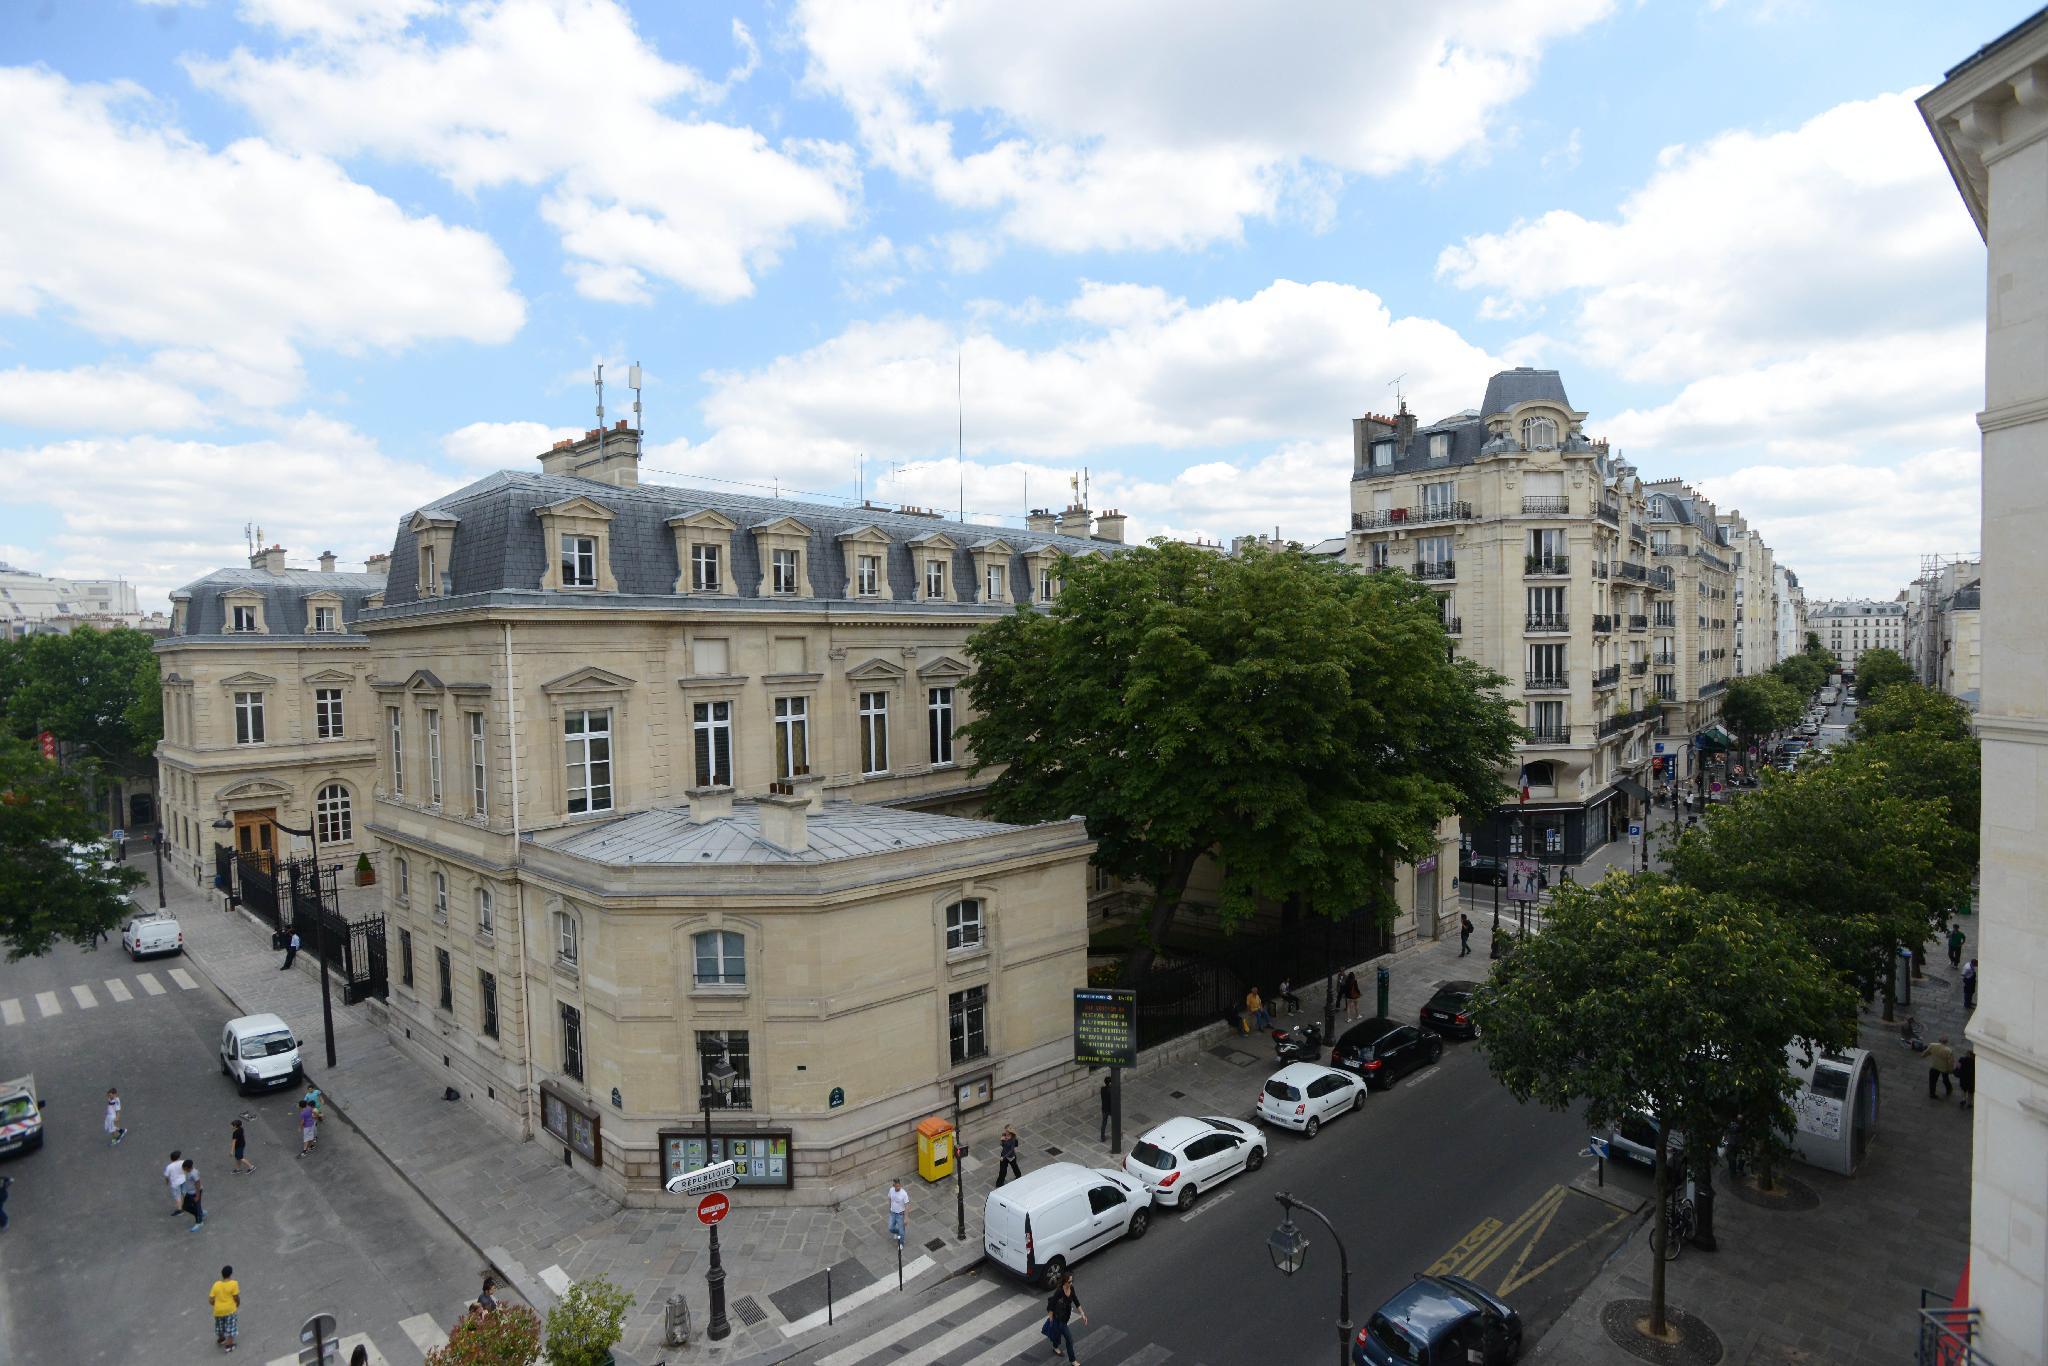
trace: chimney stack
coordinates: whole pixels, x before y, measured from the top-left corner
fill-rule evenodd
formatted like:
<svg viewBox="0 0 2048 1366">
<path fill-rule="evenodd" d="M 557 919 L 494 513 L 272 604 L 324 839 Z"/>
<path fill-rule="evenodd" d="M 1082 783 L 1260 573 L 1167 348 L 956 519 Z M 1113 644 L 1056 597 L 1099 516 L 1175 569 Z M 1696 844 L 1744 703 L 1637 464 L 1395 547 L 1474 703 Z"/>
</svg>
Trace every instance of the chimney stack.
<svg viewBox="0 0 2048 1366">
<path fill-rule="evenodd" d="M 1025 519 L 1026 530 L 1033 533 L 1050 534 L 1056 530 L 1058 519 L 1049 509 L 1031 509 Z"/>
<path fill-rule="evenodd" d="M 689 802 L 689 814 L 692 824 L 703 825 L 715 820 L 729 819 L 733 813 L 733 789 L 727 786 L 686 789 L 685 794 Z"/>
<path fill-rule="evenodd" d="M 319 568 L 322 573 L 335 573 L 336 555 L 331 551 L 321 553 L 319 560 Z"/>
<path fill-rule="evenodd" d="M 282 574 L 286 568 L 285 560 L 286 552 L 282 547 L 274 545 L 258 551 L 250 557 L 250 568 L 261 569 L 273 574 Z"/>
<path fill-rule="evenodd" d="M 1113 509 L 1100 514 L 1095 520 L 1095 538 L 1119 544 L 1124 541 L 1124 527 L 1127 519 L 1119 511 Z"/>
<path fill-rule="evenodd" d="M 539 456 L 543 474 L 572 476 L 619 487 L 637 487 L 641 434 L 621 419 L 608 429 L 590 428 L 581 437 L 561 440 Z"/>
<path fill-rule="evenodd" d="M 1404 398 L 1401 403 L 1396 416 L 1395 424 L 1398 453 L 1405 453 L 1415 432 L 1417 423 L 1415 417 L 1406 407 Z"/>
<path fill-rule="evenodd" d="M 1058 522 L 1058 530 L 1061 534 L 1086 538 L 1091 534 L 1091 513 L 1086 507 L 1077 503 L 1070 505 L 1061 515 Z"/>
<path fill-rule="evenodd" d="M 370 557 L 364 562 L 364 573 L 387 577 L 389 573 L 390 555 L 386 553 L 380 553 Z"/>
<path fill-rule="evenodd" d="M 755 799 L 762 838 L 785 853 L 799 854 L 808 850 L 807 818 L 810 802 L 807 796 L 798 794 L 788 782 L 772 783 L 768 793 Z"/>
</svg>

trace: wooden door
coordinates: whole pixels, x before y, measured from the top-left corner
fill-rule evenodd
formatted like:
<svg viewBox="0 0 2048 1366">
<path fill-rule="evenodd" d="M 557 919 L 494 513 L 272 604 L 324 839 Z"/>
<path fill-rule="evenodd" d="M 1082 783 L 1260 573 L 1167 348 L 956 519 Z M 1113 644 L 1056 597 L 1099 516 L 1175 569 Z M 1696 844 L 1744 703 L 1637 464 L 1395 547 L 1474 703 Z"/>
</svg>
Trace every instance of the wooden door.
<svg viewBox="0 0 2048 1366">
<path fill-rule="evenodd" d="M 274 808 L 255 811 L 237 811 L 234 816 L 236 831 L 236 847 L 242 857 L 269 867 L 273 860 L 275 848 Z"/>
</svg>

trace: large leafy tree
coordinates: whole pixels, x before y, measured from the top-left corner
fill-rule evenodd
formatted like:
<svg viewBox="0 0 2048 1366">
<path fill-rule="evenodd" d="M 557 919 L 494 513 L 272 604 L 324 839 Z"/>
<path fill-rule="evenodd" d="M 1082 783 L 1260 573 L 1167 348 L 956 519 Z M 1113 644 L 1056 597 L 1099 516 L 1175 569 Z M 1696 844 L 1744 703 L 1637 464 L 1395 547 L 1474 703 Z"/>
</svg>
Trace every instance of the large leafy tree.
<svg viewBox="0 0 2048 1366">
<path fill-rule="evenodd" d="M 1851 736 L 1860 741 L 1897 733 L 1917 733 L 1943 740 L 1976 742 L 1969 710 L 1961 701 L 1937 689 L 1916 683 L 1907 683 L 1888 688 L 1868 706 L 1860 709 L 1851 729 Z"/>
<path fill-rule="evenodd" d="M 1802 713 L 1805 694 L 1771 674 L 1738 677 L 1729 683 L 1724 693 L 1721 718 L 1745 745 L 1754 744 L 1758 739 L 1795 724 Z"/>
<path fill-rule="evenodd" d="M 1239 919 L 1263 899 L 1297 898 L 1331 916 L 1374 904 L 1391 864 L 1435 852 L 1438 821 L 1454 813 L 1483 813 L 1506 795 L 1501 776 L 1519 732 L 1497 690 L 1503 680 L 1448 652 L 1435 597 L 1403 575 L 1359 573 L 1291 551 L 1230 556 L 1163 541 L 1097 562 L 1065 561 L 1062 593 L 1047 611 L 1022 610 L 977 632 L 967 646 L 977 670 L 967 686 L 978 718 L 965 728 L 979 768 L 1001 768 L 991 787 L 988 810 L 999 819 L 1030 821 L 1085 815 L 1100 865 L 1155 889 L 1145 942 L 1125 960 L 1125 981 L 1141 978 L 1166 934 L 1198 859 L 1213 854 L 1221 872 L 1222 913 Z"/>
<path fill-rule="evenodd" d="M 65 635 L 34 635 L 0 646 L 0 711 L 10 732 L 25 738 L 44 730 L 91 753 L 103 763 L 133 772 L 140 769 L 161 737 L 160 685 L 151 636 L 124 627 L 105 631 L 82 627 Z"/>
<path fill-rule="evenodd" d="M 80 785 L 43 756 L 34 744 L 0 735 L 0 941 L 4 941 L 10 961 L 47 952 L 60 938 L 87 945 L 96 933 L 111 932 L 130 908 L 124 892 L 143 881 L 142 873 L 124 864 L 108 864 L 103 857 L 96 820 L 80 800 Z"/>
<path fill-rule="evenodd" d="M 1885 690 L 1896 685 L 1915 682 L 1912 670 L 1903 657 L 1895 651 L 1883 648 L 1874 648 L 1863 652 L 1858 656 L 1854 692 L 1859 703 L 1870 701 L 1881 696 Z"/>
<path fill-rule="evenodd" d="M 1968 883 L 1978 862 L 1981 803 L 1981 750 L 1966 706 L 1936 689 L 1910 682 L 1887 687 L 1875 701 L 1860 711 L 1852 729 L 1853 742 L 1836 750 L 1834 762 L 1878 769 L 1891 794 L 1942 803 L 1955 837 L 1948 873 Z"/>
<path fill-rule="evenodd" d="M 1787 1124 L 1796 1083 L 1787 1071 L 1787 1049 L 1798 1041 L 1836 1043 L 1853 1011 L 1853 998 L 1789 923 L 1757 903 L 1707 894 L 1656 874 L 1612 874 L 1590 887 L 1566 885 L 1555 890 L 1542 933 L 1525 940 L 1497 968 L 1472 1002 L 1489 1070 L 1516 1098 L 1559 1109 L 1584 1101 L 1590 1125 L 1603 1128 L 1632 1111 L 1647 1111 L 1658 1127 L 1656 1246 L 1662 1246 L 1668 1175 L 1667 1135 L 1676 1130 L 1706 1152 L 1732 1117 L 1763 1133 Z M 1661 1337 L 1666 1332 L 1664 1260 L 1652 1252 L 1650 1332 Z"/>
<path fill-rule="evenodd" d="M 1824 686 L 1832 669 L 1830 664 L 1809 651 L 1786 657 L 1771 668 L 1769 675 L 1788 685 L 1802 701 Z"/>
</svg>

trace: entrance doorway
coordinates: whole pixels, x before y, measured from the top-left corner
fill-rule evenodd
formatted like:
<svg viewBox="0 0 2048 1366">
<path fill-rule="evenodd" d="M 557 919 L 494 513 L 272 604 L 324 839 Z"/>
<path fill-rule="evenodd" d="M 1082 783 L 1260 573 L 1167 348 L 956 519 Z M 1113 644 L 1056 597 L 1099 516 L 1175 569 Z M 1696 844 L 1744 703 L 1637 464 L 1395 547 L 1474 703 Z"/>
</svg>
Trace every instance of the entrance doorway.
<svg viewBox="0 0 2048 1366">
<path fill-rule="evenodd" d="M 274 807 L 253 811 L 238 811 L 234 813 L 236 848 L 240 856 L 245 860 L 257 862 L 267 869 L 274 861 L 275 847 Z"/>
</svg>

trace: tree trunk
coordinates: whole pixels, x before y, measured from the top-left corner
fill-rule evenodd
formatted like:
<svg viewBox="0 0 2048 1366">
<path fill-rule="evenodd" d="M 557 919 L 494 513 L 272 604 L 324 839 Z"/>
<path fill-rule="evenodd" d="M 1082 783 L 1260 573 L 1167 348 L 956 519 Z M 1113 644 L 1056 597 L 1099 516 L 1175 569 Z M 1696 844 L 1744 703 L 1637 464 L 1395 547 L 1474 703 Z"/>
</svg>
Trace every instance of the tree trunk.
<svg viewBox="0 0 2048 1366">
<path fill-rule="evenodd" d="M 1189 851 L 1175 856 L 1169 867 L 1166 879 L 1154 889 L 1154 901 L 1147 918 L 1145 937 L 1126 958 L 1118 980 L 1123 987 L 1135 987 L 1149 971 L 1159 947 L 1177 912 L 1182 895 L 1200 851 Z"/>
<path fill-rule="evenodd" d="M 1879 977 L 1880 987 L 1883 1002 L 1881 1020 L 1887 1024 L 1895 1021 L 1895 1003 L 1896 991 L 1894 966 L 1896 955 L 1895 949 L 1881 966 Z"/>
<path fill-rule="evenodd" d="M 1719 1248 L 1713 1231 L 1715 1142 L 1711 1135 L 1703 1143 L 1693 1144 L 1689 1137 L 1689 1148 L 1701 1155 L 1695 1170 L 1696 1233 L 1692 1241 L 1694 1245 L 1704 1251 L 1715 1251 Z"/>
<path fill-rule="evenodd" d="M 1650 1332 L 1652 1337 L 1661 1341 L 1667 1333 L 1666 1312 L 1666 1262 L 1662 1248 L 1672 1234 L 1666 1221 L 1669 1179 L 1668 1164 L 1668 1128 L 1660 1114 L 1657 1118 L 1658 1133 L 1655 1155 L 1655 1203 L 1652 1219 L 1652 1254 Z"/>
</svg>

